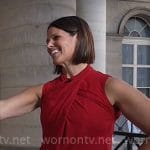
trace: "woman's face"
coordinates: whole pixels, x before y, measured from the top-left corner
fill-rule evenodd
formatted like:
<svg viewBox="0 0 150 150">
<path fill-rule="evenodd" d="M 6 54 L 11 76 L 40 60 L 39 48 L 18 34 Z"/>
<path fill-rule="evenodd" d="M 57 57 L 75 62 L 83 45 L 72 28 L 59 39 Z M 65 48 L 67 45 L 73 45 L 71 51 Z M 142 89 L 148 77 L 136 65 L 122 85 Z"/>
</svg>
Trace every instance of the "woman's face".
<svg viewBox="0 0 150 150">
<path fill-rule="evenodd" d="M 56 65 L 61 65 L 68 64 L 66 65 L 72 64 L 72 58 L 75 50 L 77 39 L 77 35 L 71 36 L 69 33 L 55 27 L 51 27 L 51 29 L 50 27 L 47 33 L 47 44 L 48 52 L 52 58 L 53 59 L 53 63 Z"/>
</svg>

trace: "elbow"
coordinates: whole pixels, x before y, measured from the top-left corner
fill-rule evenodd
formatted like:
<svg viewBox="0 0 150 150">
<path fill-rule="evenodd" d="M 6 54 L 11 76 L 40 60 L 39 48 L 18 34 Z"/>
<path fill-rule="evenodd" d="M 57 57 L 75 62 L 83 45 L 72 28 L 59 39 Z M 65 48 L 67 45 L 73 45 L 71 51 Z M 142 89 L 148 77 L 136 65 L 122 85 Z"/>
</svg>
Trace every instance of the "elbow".
<svg viewBox="0 0 150 150">
<path fill-rule="evenodd" d="M 0 120 L 3 120 L 3 116 L 1 110 L 0 111 Z"/>
<path fill-rule="evenodd" d="M 148 126 L 143 129 L 143 131 L 146 135 L 150 136 L 150 123 Z"/>
<path fill-rule="evenodd" d="M 4 101 L 0 100 L 0 120 L 3 120 L 5 117 L 4 118 L 4 114 L 3 110 L 4 110 L 3 102 Z"/>
<path fill-rule="evenodd" d="M 145 131 L 145 132 L 149 137 L 150 135 L 150 120 L 148 119 L 147 118 L 148 122 L 147 127 Z"/>
<path fill-rule="evenodd" d="M 2 102 L 0 100 L 0 119 L 1 121 L 3 117 L 2 116 Z"/>
<path fill-rule="evenodd" d="M 148 129 L 145 131 L 146 135 L 150 136 L 150 129 Z M 149 128 L 150 128 L 150 127 L 149 126 Z"/>
<path fill-rule="evenodd" d="M 0 112 L 0 120 L 3 120 L 2 114 Z"/>
</svg>

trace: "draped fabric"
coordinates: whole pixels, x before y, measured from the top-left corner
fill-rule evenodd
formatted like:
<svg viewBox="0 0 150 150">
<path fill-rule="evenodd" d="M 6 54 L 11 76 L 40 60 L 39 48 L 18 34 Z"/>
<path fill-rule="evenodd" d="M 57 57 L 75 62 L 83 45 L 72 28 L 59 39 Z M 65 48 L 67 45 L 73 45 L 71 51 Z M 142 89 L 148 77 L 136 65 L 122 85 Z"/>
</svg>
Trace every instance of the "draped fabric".
<svg viewBox="0 0 150 150">
<path fill-rule="evenodd" d="M 106 80 L 111 76 L 95 71 L 89 64 L 84 70 L 77 75 L 68 80 L 64 74 L 57 78 L 52 81 L 46 83 L 43 87 L 41 103 L 41 121 L 43 133 L 43 140 L 41 150 L 84 150 L 82 149 L 91 150 L 111 150 L 112 142 L 112 136 L 114 128 L 114 123 L 118 114 L 110 103 L 105 94 L 104 88 Z"/>
</svg>

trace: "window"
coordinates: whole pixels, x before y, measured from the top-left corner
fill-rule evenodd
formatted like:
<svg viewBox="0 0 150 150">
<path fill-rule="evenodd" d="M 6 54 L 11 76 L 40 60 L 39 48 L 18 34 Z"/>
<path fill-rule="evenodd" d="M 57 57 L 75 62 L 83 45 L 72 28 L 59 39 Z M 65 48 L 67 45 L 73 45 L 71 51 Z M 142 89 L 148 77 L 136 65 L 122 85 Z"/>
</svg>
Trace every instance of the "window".
<svg viewBox="0 0 150 150">
<path fill-rule="evenodd" d="M 150 97 L 150 27 L 148 23 L 143 19 L 138 17 L 131 17 L 127 22 L 125 26 L 121 26 L 121 32 L 120 32 L 122 35 L 122 30 L 124 27 L 124 37 L 122 43 L 122 79 L 141 91 L 142 92 L 149 97 Z M 117 121 L 115 125 L 115 130 L 120 132 L 119 133 L 115 132 L 114 140 L 118 142 L 117 149 L 123 144 L 127 144 L 125 149 L 134 149 L 136 148 L 131 146 L 136 145 L 137 145 L 139 140 L 140 141 L 142 140 L 141 139 L 128 137 L 126 136 L 122 141 L 122 137 L 120 138 L 116 135 L 119 135 L 122 133 L 125 135 L 124 132 L 135 133 L 144 133 L 127 119 L 124 115 L 121 115 L 119 119 Z"/>
<path fill-rule="evenodd" d="M 150 28 L 148 24 L 143 20 L 141 18 L 135 17 L 131 17 L 127 22 L 124 28 L 124 33 L 125 37 L 123 41 L 122 50 L 122 76 L 123 80 L 127 81 L 127 82 L 135 87 L 141 91 L 146 95 L 149 97 L 150 97 Z"/>
<path fill-rule="evenodd" d="M 124 28 L 124 34 L 125 36 L 123 40 L 122 49 L 122 79 L 124 80 L 142 92 L 147 96 L 150 97 L 150 27 L 145 21 L 140 18 L 136 17 L 131 17 L 127 22 Z M 131 132 L 131 128 L 133 132 L 138 133 L 142 131 L 135 126 L 129 121 L 127 121 L 129 131 Z"/>
</svg>

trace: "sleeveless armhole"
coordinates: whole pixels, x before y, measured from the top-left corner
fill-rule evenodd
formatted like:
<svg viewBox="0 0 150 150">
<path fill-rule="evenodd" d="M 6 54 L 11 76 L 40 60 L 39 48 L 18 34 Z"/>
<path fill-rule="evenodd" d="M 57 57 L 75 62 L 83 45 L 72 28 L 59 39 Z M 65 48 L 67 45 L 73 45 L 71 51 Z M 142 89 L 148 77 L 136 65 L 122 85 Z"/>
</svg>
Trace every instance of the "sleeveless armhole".
<svg viewBox="0 0 150 150">
<path fill-rule="evenodd" d="M 105 92 L 105 94 L 106 96 L 108 101 L 113 109 L 114 113 L 115 120 L 117 120 L 121 114 L 121 111 L 116 107 L 114 106 L 116 105 L 112 105 L 109 100 L 109 99 L 106 94 Z M 113 77 L 110 75 L 108 75 L 108 77 L 105 82 L 106 85 L 107 80 Z M 103 90 L 105 91 L 105 89 Z M 105 85 L 104 86 L 105 88 Z"/>
<path fill-rule="evenodd" d="M 108 79 L 112 78 L 112 76 L 108 74 L 104 74 L 103 83 L 103 89 L 106 99 L 106 100 L 108 104 L 111 108 L 113 112 L 115 120 L 117 120 L 119 117 L 121 113 L 120 110 L 110 103 L 112 102 L 109 101 L 109 97 L 108 99 L 106 92 L 105 91 L 105 86 Z"/>
<path fill-rule="evenodd" d="M 52 81 L 51 81 L 44 83 L 44 84 L 42 88 L 42 93 L 41 100 L 41 104 L 43 101 L 43 99 L 48 90 L 51 86 L 52 82 L 51 84 Z"/>
<path fill-rule="evenodd" d="M 61 76 L 57 77 L 54 79 L 43 84 L 42 90 L 41 103 L 43 101 L 44 97 L 44 96 L 48 95 L 47 94 L 53 86 L 57 84 L 57 83 L 60 79 L 60 77 Z"/>
</svg>

